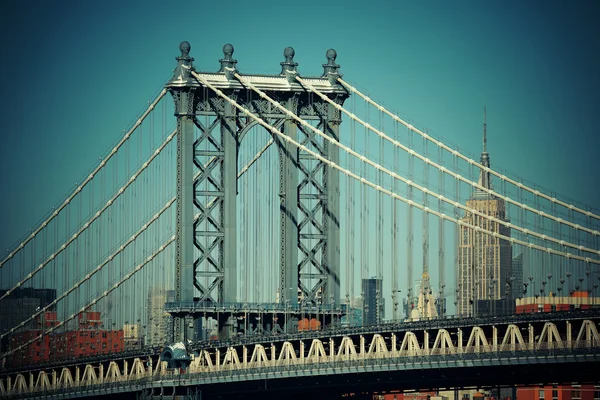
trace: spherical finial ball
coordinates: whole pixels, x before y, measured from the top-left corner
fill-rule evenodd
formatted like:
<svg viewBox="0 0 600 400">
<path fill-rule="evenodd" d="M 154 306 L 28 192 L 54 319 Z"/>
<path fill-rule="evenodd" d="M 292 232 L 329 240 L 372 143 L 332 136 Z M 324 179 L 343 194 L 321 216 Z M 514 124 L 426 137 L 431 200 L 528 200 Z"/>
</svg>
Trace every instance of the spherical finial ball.
<svg viewBox="0 0 600 400">
<path fill-rule="evenodd" d="M 187 41 L 183 41 L 180 45 L 180 50 L 182 53 L 183 54 L 187 54 L 189 53 L 191 49 L 191 45 Z"/>
<path fill-rule="evenodd" d="M 291 47 L 286 47 L 284 51 L 284 56 L 287 58 L 293 58 L 295 56 L 295 52 L 293 48 Z"/>
<path fill-rule="evenodd" d="M 225 56 L 232 56 L 232 55 L 234 51 L 234 47 L 231 44 L 227 43 L 229 44 L 225 44 L 223 48 L 223 52 Z"/>
<path fill-rule="evenodd" d="M 328 49 L 326 53 L 326 58 L 329 60 L 333 60 L 334 62 L 337 57 L 337 52 L 333 49 Z"/>
</svg>

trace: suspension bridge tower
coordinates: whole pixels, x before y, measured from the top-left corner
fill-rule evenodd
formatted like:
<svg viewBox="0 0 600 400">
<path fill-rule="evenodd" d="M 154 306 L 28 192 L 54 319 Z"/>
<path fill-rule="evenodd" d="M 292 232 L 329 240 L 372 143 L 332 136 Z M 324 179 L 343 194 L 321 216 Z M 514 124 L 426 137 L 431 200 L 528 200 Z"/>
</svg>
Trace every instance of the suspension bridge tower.
<svg viewBox="0 0 600 400">
<path fill-rule="evenodd" d="M 265 328 L 289 330 L 299 316 L 319 316 L 325 324 L 331 323 L 341 315 L 340 296 L 340 182 L 337 170 L 330 167 L 278 135 L 272 134 L 279 156 L 280 241 L 279 282 L 279 304 L 253 304 L 238 298 L 238 265 L 236 243 L 236 202 L 239 146 L 256 122 L 249 114 L 257 115 L 289 138 L 310 147 L 326 158 L 337 163 L 339 158 L 338 148 L 327 142 L 319 142 L 313 132 L 302 127 L 292 116 L 318 124 L 317 128 L 339 141 L 340 112 L 325 101 L 314 95 L 294 78 L 299 77 L 292 47 L 285 48 L 280 74 L 274 75 L 241 75 L 237 69 L 233 45 L 224 45 L 220 70 L 215 73 L 197 72 L 194 67 L 189 42 L 182 42 L 173 78 L 166 85 L 174 100 L 177 121 L 176 268 L 176 302 L 166 309 L 174 316 L 176 341 L 192 337 L 195 318 L 207 317 L 217 320 L 221 338 L 236 334 L 236 319 L 244 317 L 257 332 L 264 332 Z M 341 106 L 350 94 L 338 82 L 339 75 L 335 49 L 326 52 L 327 59 L 322 76 L 302 78 Z M 207 115 L 213 122 L 204 125 L 199 119 Z M 309 233 L 303 227 L 317 227 Z M 282 310 L 280 305 L 286 303 L 286 309 Z"/>
</svg>

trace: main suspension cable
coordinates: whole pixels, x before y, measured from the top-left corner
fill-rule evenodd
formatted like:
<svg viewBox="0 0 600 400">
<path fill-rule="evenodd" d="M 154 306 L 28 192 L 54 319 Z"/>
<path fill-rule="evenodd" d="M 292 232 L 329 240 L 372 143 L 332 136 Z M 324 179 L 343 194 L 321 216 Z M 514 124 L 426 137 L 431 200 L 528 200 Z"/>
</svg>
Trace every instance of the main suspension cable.
<svg viewBox="0 0 600 400">
<path fill-rule="evenodd" d="M 21 323 L 4 334 L 0 335 L 0 340 L 15 331 L 57 303 L 64 298 L 70 293 L 75 290 L 99 271 L 109 262 L 113 260 L 118 255 L 130 244 L 138 237 L 176 201 L 176 197 L 172 197 L 163 207 L 160 211 L 126 242 L 120 246 L 118 250 L 107 258 L 104 262 L 98 265 L 92 272 L 88 273 L 84 279 L 74 285 L 59 297 L 43 308 L 39 310 L 26 320 Z M 258 153 L 243 167 L 237 175 L 238 179 L 246 173 L 254 163 L 267 149 L 273 142 L 272 138 L 263 148 L 259 149 Z M 175 131 L 167 139 L 147 162 L 149 165 L 155 155 L 158 155 L 164 146 L 171 141 Z M 126 186 L 133 182 L 141 170 L 132 176 L 129 182 Z M 17 288 L 12 288 L 3 298 Z M 195 179 L 201 174 L 197 172 L 194 178 Z M 61 251 L 69 244 L 68 242 L 64 247 L 61 247 Z M 214 199 L 208 206 L 210 207 L 214 202 Z M 91 224 L 92 220 L 85 225 Z M 37 269 L 33 274 L 38 273 Z M 98 212 L 100 213 L 105 210 L 104 209 Z M 108 201 L 114 200 L 116 197 Z M 123 193 L 120 190 L 119 194 Z M 59 254 L 57 252 L 55 256 Z"/>
<path fill-rule="evenodd" d="M 28 243 L 58 215 L 71 201 L 94 177 L 106 164 L 109 159 L 114 155 L 129 138 L 137 128 L 141 125 L 144 120 L 153 110 L 160 100 L 164 97 L 168 90 L 163 89 L 134 125 L 115 146 L 112 150 L 89 175 L 67 198 L 59 207 L 55 209 L 53 213 L 43 222 L 23 241 L 3 260 L 0 263 L 0 269 L 21 250 Z"/>
<path fill-rule="evenodd" d="M 34 276 L 53 260 L 73 242 L 85 231 L 90 227 L 92 223 L 98 219 L 125 191 L 130 185 L 132 185 L 141 174 L 162 151 L 167 145 L 176 135 L 176 131 L 175 129 L 152 155 L 130 178 L 124 186 L 120 188 L 116 194 L 108 200 L 102 208 L 76 232 L 65 242 L 60 246 L 56 252 L 52 254 L 34 270 L 30 273 L 13 287 L 5 292 L 0 298 L 0 301 L 9 296 L 12 292 L 20 287 Z"/>
<path fill-rule="evenodd" d="M 334 102 L 300 77 L 296 76 L 296 79 L 310 90 L 329 103 L 379 136 L 404 149 L 408 154 L 413 155 L 422 160 L 427 164 L 431 165 L 448 174 L 480 188 L 480 185 L 468 180 L 460 175 L 453 172 L 423 156 L 417 152 L 401 144 L 349 112 Z M 505 226 L 509 228 L 519 230 L 526 234 L 538 237 L 543 240 L 547 240 L 561 246 L 567 246 L 578 250 L 596 254 L 600 256 L 600 250 L 582 247 L 581 245 L 567 242 L 532 231 L 474 209 L 470 209 L 461 204 L 457 206 L 468 212 L 471 212 L 487 219 Z M 391 176 L 401 180 L 408 185 L 414 186 L 425 194 L 431 195 L 454 206 L 453 201 L 428 189 L 400 176 L 369 160 L 365 160 L 371 165 L 378 170 L 383 170 Z M 560 222 L 567 222 L 531 207 L 527 206 L 530 210 L 535 210 L 535 214 Z M 568 224 L 596 235 L 600 235 L 599 231 L 583 228 L 579 225 L 568 222 Z M 526 206 L 520 203 L 514 201 L 505 196 L 499 195 L 492 191 L 491 192 L 495 196 L 506 200 L 522 207 Z M 356 157 L 362 157 L 352 150 Z M 337 144 L 340 148 L 347 147 L 343 145 Z"/>
<path fill-rule="evenodd" d="M 34 343 L 43 337 L 43 336 L 53 332 L 73 319 L 78 315 L 86 311 L 124 283 L 155 258 L 172 243 L 175 241 L 176 237 L 174 234 L 172 237 L 161 245 L 158 250 L 149 256 L 141 263 L 130 272 L 112 286 L 83 307 L 82 308 L 54 326 L 15 348 L 8 351 L 0 356 L 0 359 L 4 358 Z"/>
<path fill-rule="evenodd" d="M 476 226 L 423 206 L 415 202 L 410 201 L 399 195 L 391 191 L 373 183 L 342 167 L 294 140 L 280 132 L 275 128 L 267 123 L 261 118 L 255 115 L 248 109 L 240 105 L 197 73 L 191 72 L 192 75 L 201 83 L 208 87 L 235 107 L 244 113 L 271 132 L 279 136 L 284 140 L 292 144 L 302 150 L 312 155 L 326 164 L 359 181 L 364 184 L 415 207 L 425 212 L 472 229 L 478 232 L 489 234 L 497 238 L 506 240 L 512 243 L 516 243 L 521 244 L 530 248 L 586 262 L 600 265 L 600 260 L 590 258 L 564 252 L 560 252 L 549 247 L 545 247 L 524 241 L 494 232 L 491 233 L 486 229 Z M 269 98 L 263 92 L 258 92 L 263 97 Z M 289 116 L 299 118 L 292 113 L 289 112 Z M 368 162 L 364 157 L 360 156 L 363 161 Z M 235 76 L 244 79 L 236 73 Z M 321 135 L 327 136 L 321 132 Z"/>
<path fill-rule="evenodd" d="M 394 178 L 400 180 L 406 184 L 412 186 L 425 193 L 459 208 L 515 230 L 521 231 L 527 235 L 531 235 L 539 238 L 543 240 L 553 242 L 562 246 L 566 246 L 590 253 L 600 255 L 600 250 L 592 249 L 588 248 L 561 240 L 520 227 L 507 221 L 505 221 L 482 212 L 457 203 L 443 196 L 413 182 L 393 172 L 372 161 L 366 157 L 362 156 L 349 147 L 338 142 L 321 131 L 304 121 L 296 115 L 283 107 L 239 74 L 235 72 L 234 76 L 238 79 L 245 85 L 253 90 L 263 98 L 271 103 L 280 110 L 302 125 L 307 127 L 333 144 L 350 154 L 380 171 L 382 171 Z M 305 84 L 305 81 L 296 76 L 300 83 Z M 409 154 L 418 154 L 414 150 L 410 150 Z M 370 125 L 365 123 L 360 122 L 369 129 Z M 197 79 L 206 81 L 197 74 L 193 76 L 198 75 Z M 321 96 L 319 92 L 314 90 L 314 92 Z M 565 253 L 566 256 L 571 253 Z M 586 257 L 578 256 L 584 259 Z"/>
<path fill-rule="evenodd" d="M 106 265 L 112 261 L 143 233 L 145 232 L 148 227 L 170 208 L 170 207 L 175 201 L 175 197 L 168 202 L 147 222 L 135 234 L 119 247 L 116 251 L 106 258 L 103 262 L 99 264 L 81 280 L 80 280 L 58 297 L 47 305 L 37 311 L 30 317 L 8 331 L 0 335 L 0 339 L 14 332 L 21 327 L 25 326 L 29 322 L 58 303 L 59 301 L 63 299 L 90 279 Z"/>
<path fill-rule="evenodd" d="M 426 133 L 421 131 L 372 100 L 347 82 L 338 77 L 339 82 L 352 92 L 358 95 L 370 104 L 374 106 L 398 122 L 399 122 L 428 140 L 452 154 L 477 167 L 484 171 L 492 174 L 504 181 L 508 182 L 535 195 L 574 211 L 578 212 L 594 219 L 600 220 L 600 215 L 595 214 L 572 205 L 545 194 L 536 189 L 533 189 L 521 183 L 480 164 L 476 161 L 451 148 L 440 141 L 436 140 Z M 567 224 L 573 228 L 587 231 L 597 236 L 600 235 L 600 232 L 585 229 L 579 225 L 569 223 L 558 218 L 556 222 Z M 500 195 L 489 189 L 477 185 L 478 189 L 483 190 L 490 194 L 500 197 Z M 527 211 L 537 212 L 544 217 L 551 218 L 551 216 L 530 207 Z M 517 205 L 519 204 L 511 201 L 506 196 L 505 200 Z"/>
</svg>

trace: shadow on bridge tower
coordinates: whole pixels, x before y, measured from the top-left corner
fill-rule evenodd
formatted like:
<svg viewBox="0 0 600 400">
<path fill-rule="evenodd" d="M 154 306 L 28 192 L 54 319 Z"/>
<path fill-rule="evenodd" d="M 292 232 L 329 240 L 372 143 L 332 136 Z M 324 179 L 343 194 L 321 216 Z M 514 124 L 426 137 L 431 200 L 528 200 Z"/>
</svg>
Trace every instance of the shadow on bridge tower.
<svg viewBox="0 0 600 400">
<path fill-rule="evenodd" d="M 339 159 L 338 148 L 325 141 L 319 143 L 314 132 L 304 128 L 286 113 L 258 94 L 256 88 L 298 117 L 318 124 L 317 128 L 339 141 L 340 111 L 306 89 L 294 79 L 298 74 L 294 49 L 286 47 L 280 75 L 242 75 L 251 85 L 242 83 L 233 54 L 234 48 L 231 44 L 224 45 L 220 71 L 213 73 L 197 72 L 194 67 L 189 42 L 182 42 L 173 77 L 166 86 L 174 98 L 177 127 L 176 291 L 175 303 L 168 303 L 165 309 L 175 317 L 175 340 L 180 341 L 192 337 L 196 319 L 209 316 L 218 322 L 220 339 L 236 335 L 236 319 L 244 317 L 254 325 L 256 333 L 266 333 L 267 323 L 273 333 L 297 329 L 298 319 L 320 317 L 325 325 L 333 323 L 341 317 L 340 294 L 340 172 L 272 133 L 279 155 L 280 240 L 279 299 L 278 304 L 253 304 L 237 297 L 238 265 L 236 243 L 236 205 L 239 147 L 245 136 L 256 123 L 247 113 L 255 114 L 293 140 L 315 149 L 319 154 L 337 163 Z M 341 106 L 350 94 L 336 81 L 339 76 L 335 49 L 326 52 L 327 61 L 323 76 L 303 78 Z M 214 90 L 201 82 L 198 76 L 245 108 L 246 112 L 241 112 Z M 214 117 L 211 124 L 201 124 L 200 116 Z"/>
</svg>

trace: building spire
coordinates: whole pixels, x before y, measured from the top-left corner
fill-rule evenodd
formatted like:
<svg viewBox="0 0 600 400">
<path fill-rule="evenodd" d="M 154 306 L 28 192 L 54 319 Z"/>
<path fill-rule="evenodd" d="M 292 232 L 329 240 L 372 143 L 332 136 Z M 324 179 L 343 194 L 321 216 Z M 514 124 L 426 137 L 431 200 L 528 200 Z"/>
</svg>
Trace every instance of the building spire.
<svg viewBox="0 0 600 400">
<path fill-rule="evenodd" d="M 481 154 L 480 163 L 481 161 L 482 166 L 489 168 L 490 166 L 490 160 L 489 155 L 487 152 L 487 119 L 486 108 L 484 105 L 484 112 L 483 135 L 483 150 Z M 490 173 L 483 169 L 480 171 L 479 184 L 484 187 L 488 189 L 492 189 L 490 177 Z"/>
<path fill-rule="evenodd" d="M 483 153 L 487 153 L 487 134 L 486 129 L 487 131 L 486 114 L 486 108 L 484 105 L 484 115 L 483 134 Z"/>
</svg>

